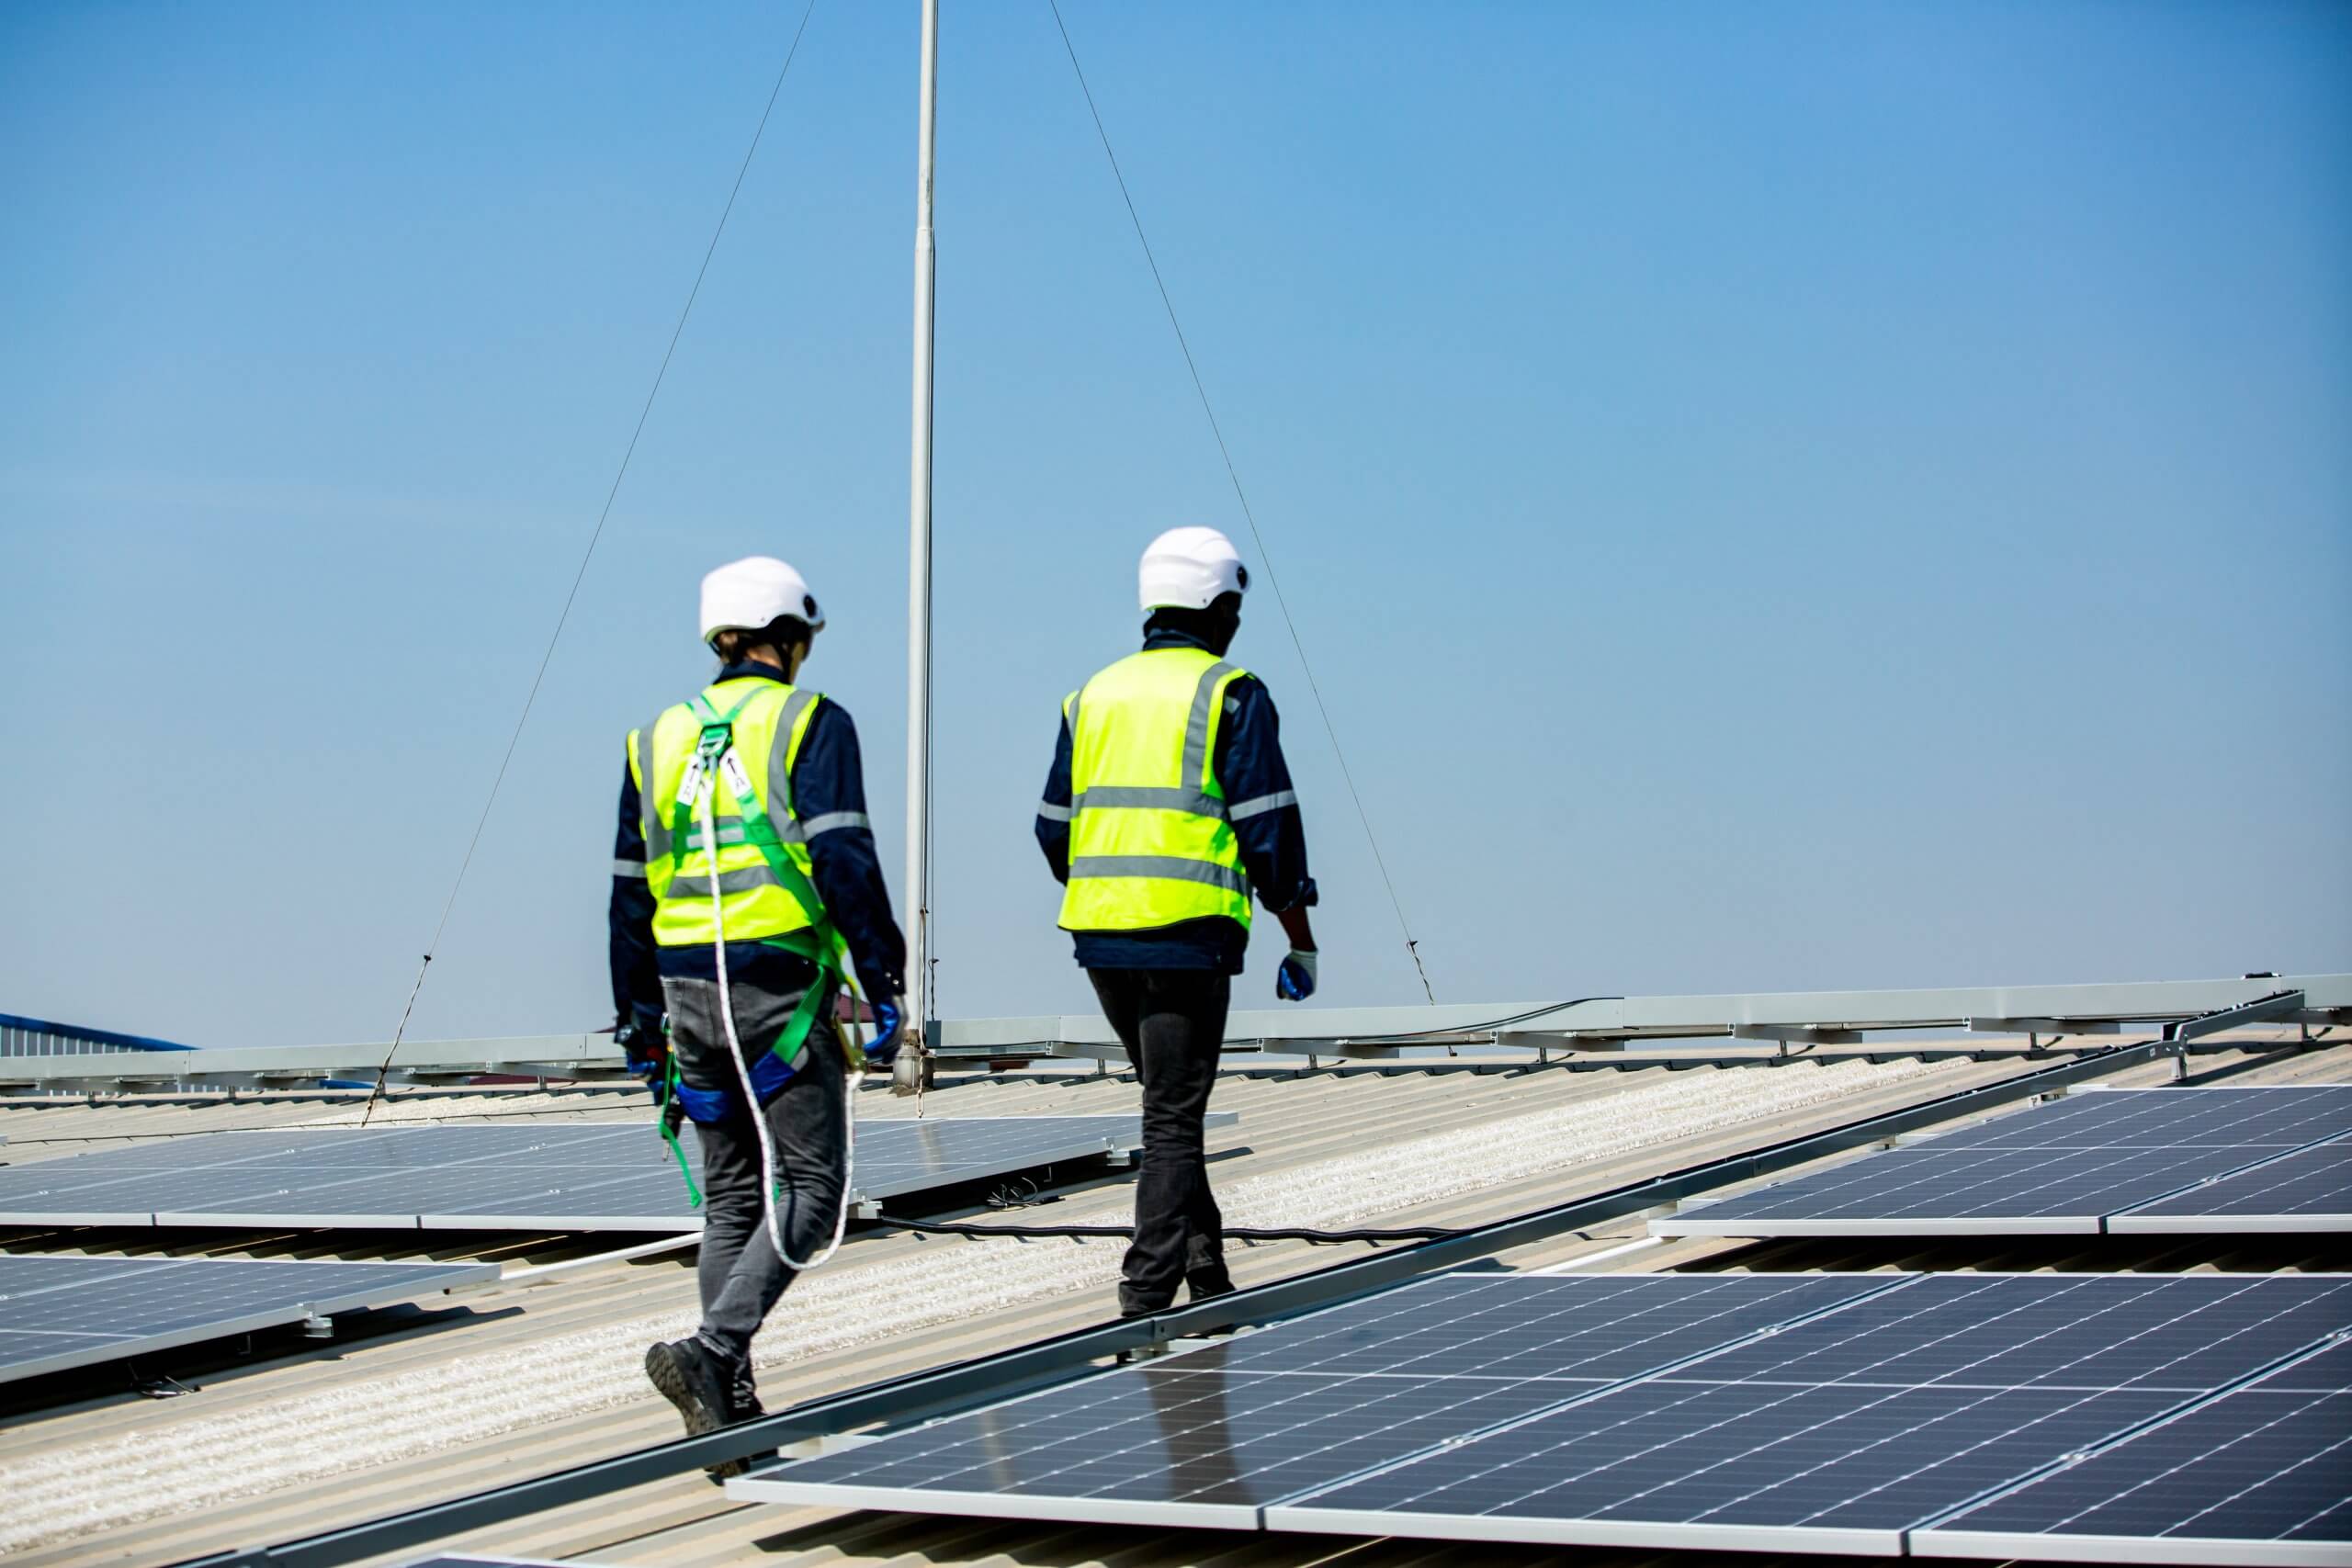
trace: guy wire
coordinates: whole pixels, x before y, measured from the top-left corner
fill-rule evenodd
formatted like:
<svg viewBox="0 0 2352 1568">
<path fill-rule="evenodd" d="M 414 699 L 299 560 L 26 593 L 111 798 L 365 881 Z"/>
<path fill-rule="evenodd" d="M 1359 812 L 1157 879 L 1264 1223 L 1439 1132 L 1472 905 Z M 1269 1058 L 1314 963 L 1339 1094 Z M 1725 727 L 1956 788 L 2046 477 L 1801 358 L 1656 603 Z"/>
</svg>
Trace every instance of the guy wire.
<svg viewBox="0 0 2352 1568">
<path fill-rule="evenodd" d="M 1184 360 L 1289 634 L 1399 924 L 1403 939 L 1430 1004 L 1435 1006 L 1435 998 L 1414 937 L 1328 709 L 1283 595 L 1274 566 L 1247 496 L 1131 195 L 1056 0 L 1046 0 L 1061 38 Z"/>
<path fill-rule="evenodd" d="M 808 0 L 729 192 L 592 533 L 538 665 L 413 986 L 390 1045 L 380 1066 L 359 1123 L 366 1126 L 384 1091 L 390 1067 L 400 1047 L 426 974 L 435 954 L 539 691 L 628 468 L 782 88 L 797 55 L 817 0 Z"/>
</svg>

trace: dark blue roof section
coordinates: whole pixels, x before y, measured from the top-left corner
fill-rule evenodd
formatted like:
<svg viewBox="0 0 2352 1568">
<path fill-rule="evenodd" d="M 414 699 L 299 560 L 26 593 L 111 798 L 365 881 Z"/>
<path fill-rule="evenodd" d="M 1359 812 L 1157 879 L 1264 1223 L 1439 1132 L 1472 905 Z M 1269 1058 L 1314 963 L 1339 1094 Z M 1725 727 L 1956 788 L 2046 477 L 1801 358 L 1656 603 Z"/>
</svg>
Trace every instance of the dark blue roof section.
<svg viewBox="0 0 2352 1568">
<path fill-rule="evenodd" d="M 180 1043 L 4 1013 L 0 1013 L 0 1029 L 68 1038 L 118 1050 L 157 1051 L 188 1051 L 196 1048 Z"/>
</svg>

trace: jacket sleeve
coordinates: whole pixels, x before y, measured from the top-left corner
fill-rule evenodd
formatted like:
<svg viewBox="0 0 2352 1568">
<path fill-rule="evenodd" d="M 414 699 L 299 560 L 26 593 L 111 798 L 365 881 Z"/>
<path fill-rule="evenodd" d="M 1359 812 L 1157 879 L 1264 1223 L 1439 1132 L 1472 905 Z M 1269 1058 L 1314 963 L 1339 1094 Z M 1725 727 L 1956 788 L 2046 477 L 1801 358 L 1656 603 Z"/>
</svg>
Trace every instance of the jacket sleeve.
<svg viewBox="0 0 2352 1568">
<path fill-rule="evenodd" d="M 1309 873 L 1302 815 L 1280 744 L 1278 715 L 1269 691 L 1253 676 L 1241 676 L 1229 683 L 1213 764 L 1224 795 L 1244 866 L 1260 904 L 1271 913 L 1317 903 L 1318 892 Z"/>
<path fill-rule="evenodd" d="M 608 958 L 616 1028 L 633 1021 L 658 1031 L 664 1007 L 656 963 L 652 930 L 655 903 L 646 875 L 647 851 L 640 817 L 639 790 L 625 755 L 612 868 L 613 881 L 608 914 Z"/>
<path fill-rule="evenodd" d="M 1072 808 L 1072 764 L 1073 744 L 1065 708 L 1054 754 L 1035 823 L 1035 834 L 1052 874 L 1058 883 L 1068 884 Z"/>
<path fill-rule="evenodd" d="M 817 891 L 848 945 L 867 998 L 887 999 L 905 994 L 906 944 L 893 916 L 866 808 L 859 743 L 850 714 L 828 699 L 818 703 L 789 774 L 795 813 L 807 838 Z M 783 765 L 782 756 L 771 756 L 771 779 Z M 788 744 L 789 737 L 780 730 L 775 742 L 779 751 Z"/>
</svg>

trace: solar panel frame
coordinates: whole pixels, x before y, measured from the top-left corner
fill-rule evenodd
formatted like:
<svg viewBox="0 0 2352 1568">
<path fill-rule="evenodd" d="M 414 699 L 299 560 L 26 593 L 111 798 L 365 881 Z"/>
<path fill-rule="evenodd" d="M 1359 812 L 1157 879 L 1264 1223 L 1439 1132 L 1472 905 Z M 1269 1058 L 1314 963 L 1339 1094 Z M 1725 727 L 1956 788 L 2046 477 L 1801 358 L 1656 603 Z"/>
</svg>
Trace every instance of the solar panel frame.
<svg viewBox="0 0 2352 1568">
<path fill-rule="evenodd" d="M 445 1124 L 374 1129 L 319 1128 L 224 1132 L 0 1169 L 0 1224 L 151 1227 L 691 1232 L 702 1228 L 677 1169 L 648 1122 L 572 1122 L 503 1126 Z M 1140 1147 L 1140 1117 L 1134 1115 L 871 1120 L 861 1125 L 862 1180 L 853 1176 L 851 1200 L 871 1201 Z M 1223 1111 L 1207 1118 L 1211 1126 L 1232 1125 L 1238 1117 Z M 684 1144 L 698 1166 L 699 1150 L 691 1137 Z"/>
<path fill-rule="evenodd" d="M 449 1289 L 496 1280 L 502 1271 L 496 1263 L 458 1264 L 278 1261 L 202 1258 L 92 1258 L 42 1255 L 8 1255 L 0 1262 L 0 1383 L 303 1322 L 309 1318 L 406 1302 Z M 45 1297 L 44 1304 L 72 1304 L 74 1292 L 85 1292 L 109 1285 L 171 1289 L 181 1301 L 212 1281 L 234 1281 L 259 1288 L 243 1293 L 259 1303 L 209 1316 L 184 1305 L 178 1310 L 198 1313 L 153 1328 L 39 1328 L 10 1321 L 12 1306 Z"/>
</svg>

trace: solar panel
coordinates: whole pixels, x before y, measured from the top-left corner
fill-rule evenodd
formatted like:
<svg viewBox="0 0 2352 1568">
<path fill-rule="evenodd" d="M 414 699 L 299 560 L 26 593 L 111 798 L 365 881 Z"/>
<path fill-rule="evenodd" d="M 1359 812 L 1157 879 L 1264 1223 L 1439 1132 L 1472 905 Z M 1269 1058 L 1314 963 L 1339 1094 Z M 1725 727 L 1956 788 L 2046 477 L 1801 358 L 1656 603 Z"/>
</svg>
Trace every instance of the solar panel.
<svg viewBox="0 0 2352 1568">
<path fill-rule="evenodd" d="M 1559 1278 L 1469 1274 L 1438 1276 L 1135 1371 L 1083 1381 L 755 1478 L 745 1494 L 773 1500 L 1004 1517 L 1252 1529 L 1260 1508 L 1322 1483 L 1445 1443 L 1714 1347 L 1895 1284 L 1895 1278 L 1768 1276 Z"/>
<path fill-rule="evenodd" d="M 213 1259 L 127 1258 L 0 1255 L 0 1382 L 390 1303 L 499 1276 L 496 1264 L 291 1262 Z"/>
<path fill-rule="evenodd" d="M 2352 1141 L 2341 1140 L 2286 1155 L 2109 1219 L 2108 1229 L 2120 1233 L 2204 1232 L 2219 1228 L 2251 1231 L 2344 1230 L 2352 1213 Z"/>
<path fill-rule="evenodd" d="M 1709 1358 L 1703 1373 L 1715 1381 L 1996 1387 L 2041 1386 L 2086 1390 L 2151 1388 L 2194 1394 L 2228 1384 L 2352 1325 L 2352 1277 L 2332 1275 L 1943 1274 L 1917 1276 L 1902 1290 L 1863 1299 L 1835 1314 Z"/>
<path fill-rule="evenodd" d="M 1563 1544 L 1901 1553 L 1908 1533 L 2201 1409 L 2241 1382 L 2312 1414 L 2278 1439 L 2298 1454 L 2314 1443 L 2352 1360 L 2334 1337 L 2352 1331 L 2352 1279 L 2324 1276 L 1747 1275 L 1559 1277 L 1445 1275 L 1194 1350 L 1084 1380 L 731 1483 L 736 1495 L 764 1500 L 973 1515 Z M 2274 1487 L 2232 1528 L 2249 1532 L 2283 1505 L 2290 1490 Z"/>
<path fill-rule="evenodd" d="M 269 1224 L 323 1228 L 530 1229 L 684 1231 L 701 1225 L 674 1163 L 650 1123 L 562 1122 L 243 1131 L 171 1139 L 0 1170 L 0 1224 L 193 1226 Z M 880 1119 L 860 1124 L 852 1185 L 856 1197 L 874 1201 L 1139 1146 L 1140 1118 L 1126 1116 Z M 681 1144 L 699 1164 L 698 1142 L 689 1135 Z M 1211 1124 L 1230 1124 L 1230 1113 L 1211 1116 Z"/>
<path fill-rule="evenodd" d="M 1587 1544 L 1731 1545 L 1742 1533 L 1769 1529 L 1779 1550 L 1900 1551 L 1905 1529 L 2178 1408 L 2352 1325 L 2352 1280 L 2321 1277 L 1926 1276 L 1778 1332 L 1267 1514 L 1275 1528 L 1356 1531 L 1375 1513 L 1381 1533 Z"/>
<path fill-rule="evenodd" d="M 1909 1536 L 1911 1551 L 1923 1556 L 1997 1557 L 2025 1555 L 2049 1560 L 2300 1564 L 2345 1561 L 2352 1551 L 2352 1343 L 2341 1343 L 2138 1432 Z"/>
<path fill-rule="evenodd" d="M 1997 1483 L 2164 1412 L 2174 1400 L 2157 1392 L 2077 1393 L 2034 1389 L 1881 1388 L 1655 1381 L 1634 1383 L 1487 1438 L 1426 1457 L 1298 1505 L 1268 1510 L 1270 1528 L 1334 1533 L 1594 1545 L 1735 1548 L 1747 1544 L 1793 1551 L 1900 1553 L 1904 1528 Z"/>
<path fill-rule="evenodd" d="M 1611 1381 L 1640 1374 L 1768 1327 L 1789 1323 L 1902 1283 L 1904 1276 L 1765 1275 L 1533 1277 L 1495 1271 L 1438 1275 L 1247 1336 L 1218 1341 L 1185 1358 L 1185 1366 L 1258 1373 Z"/>
<path fill-rule="evenodd" d="M 1928 1146 L 1938 1148 L 1988 1147 L 2173 1148 L 2194 1145 L 2261 1148 L 2278 1152 L 2352 1131 L 2352 1085 L 2221 1088 L 2097 1089 L 2077 1091 L 2023 1112 L 2001 1116 L 1939 1136 Z"/>
<path fill-rule="evenodd" d="M 2352 1138 L 2352 1086 L 2094 1090 L 1717 1201 L 1695 1204 L 1650 1224 L 1659 1235 L 1781 1235 L 2094 1233 L 2110 1230 L 2352 1229 L 2352 1143 L 2332 1155 L 2314 1140 Z M 2163 1223 L 2141 1223 L 2140 1214 L 2161 1216 Z"/>
</svg>

